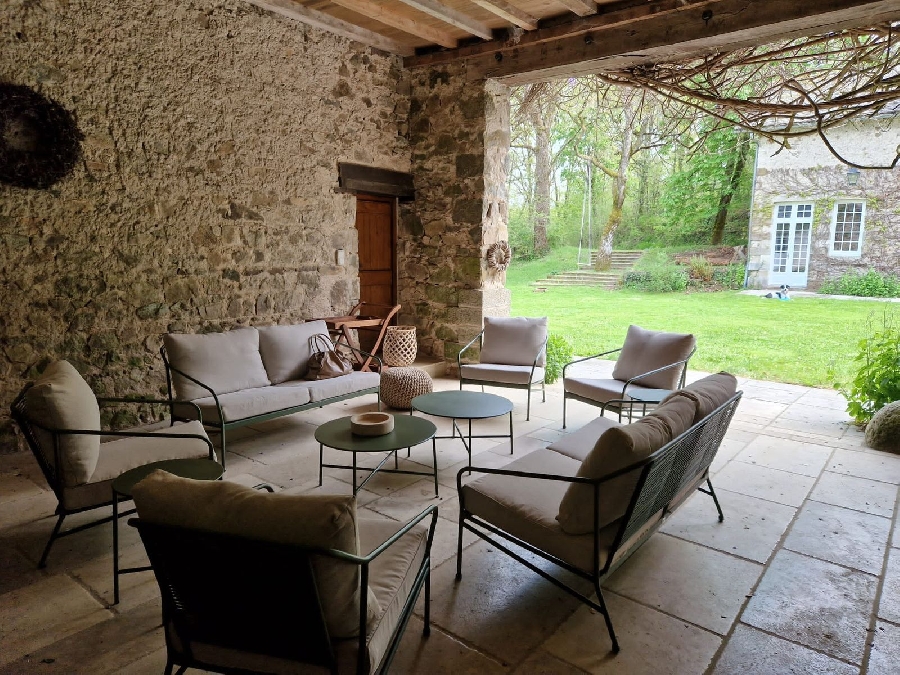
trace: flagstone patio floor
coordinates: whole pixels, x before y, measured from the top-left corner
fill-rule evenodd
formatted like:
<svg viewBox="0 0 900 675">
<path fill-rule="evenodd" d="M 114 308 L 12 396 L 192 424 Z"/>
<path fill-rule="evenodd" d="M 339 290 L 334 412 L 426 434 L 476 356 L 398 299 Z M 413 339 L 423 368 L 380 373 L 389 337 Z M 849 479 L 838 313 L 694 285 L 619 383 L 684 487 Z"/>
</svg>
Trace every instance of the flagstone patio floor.
<svg viewBox="0 0 900 675">
<path fill-rule="evenodd" d="M 360 510 L 403 521 L 435 502 L 440 514 L 433 552 L 432 634 L 422 638 L 421 603 L 406 632 L 391 673 L 568 675 L 582 673 L 759 675 L 773 673 L 851 675 L 900 673 L 900 542 L 897 505 L 900 457 L 869 450 L 844 411 L 844 401 L 836 392 L 742 378 L 744 396 L 711 472 L 726 518 L 719 524 L 710 498 L 698 492 L 603 586 L 622 649 L 613 657 L 602 618 L 476 537 L 466 537 L 462 582 L 454 581 L 458 510 L 455 483 L 466 454 L 458 439 L 438 440 L 440 498 L 435 498 L 431 477 L 379 474 L 359 493 Z M 35 565 L 54 522 L 55 501 L 30 454 L 0 455 L 0 673 L 162 673 L 165 662 L 159 594 L 151 572 L 123 576 L 121 604 L 112 606 L 111 527 L 97 527 L 56 542 L 45 571 Z M 312 436 L 318 423 L 375 407 L 372 396 L 244 428 L 229 436 L 226 479 L 250 485 L 265 482 L 290 492 L 350 492 L 350 472 L 326 468 L 324 486 L 318 487 L 318 447 Z M 561 437 L 562 392 L 558 384 L 548 387 L 546 403 L 533 402 L 531 421 L 525 421 L 524 391 L 487 389 L 515 401 L 515 457 L 510 457 L 507 441 L 476 440 L 474 464 L 496 468 Z M 122 527 L 122 562 L 130 566 L 146 559 L 133 527 Z M 569 432 L 597 416 L 599 409 L 570 401 Z M 430 447 L 422 446 L 401 464 L 431 467 Z M 506 418 L 476 424 L 475 433 L 502 432 Z M 435 381 L 437 390 L 456 388 L 454 379 Z M 440 434 L 449 432 L 448 420 L 436 419 Z M 90 514 L 72 518 L 72 526 L 89 519 Z M 612 364 L 599 363 L 598 370 L 607 373 Z"/>
</svg>

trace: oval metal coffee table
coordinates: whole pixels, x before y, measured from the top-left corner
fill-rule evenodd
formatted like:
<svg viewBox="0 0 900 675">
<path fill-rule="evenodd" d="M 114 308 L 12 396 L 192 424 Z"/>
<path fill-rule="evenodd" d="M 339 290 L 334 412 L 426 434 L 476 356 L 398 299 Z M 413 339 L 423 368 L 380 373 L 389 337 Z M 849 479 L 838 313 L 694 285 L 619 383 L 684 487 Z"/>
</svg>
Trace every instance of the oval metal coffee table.
<svg viewBox="0 0 900 675">
<path fill-rule="evenodd" d="M 354 496 L 377 472 L 433 476 L 436 496 L 438 492 L 436 449 L 434 439 L 437 429 L 431 421 L 405 415 L 394 415 L 395 427 L 390 433 L 379 436 L 364 436 L 353 434 L 350 428 L 350 416 L 333 420 L 319 426 L 315 432 L 315 439 L 320 443 L 320 460 L 319 485 L 322 485 L 324 467 L 353 470 L 353 492 Z M 432 443 L 434 465 L 432 473 L 403 470 L 398 469 L 396 451 L 402 448 L 410 448 L 430 439 Z M 358 486 L 356 475 L 358 469 L 357 453 L 377 453 L 388 452 L 385 457 Z M 352 466 L 323 463 L 323 450 L 326 446 L 334 449 L 351 452 L 353 457 Z M 393 454 L 395 461 L 395 469 L 386 469 L 382 468 Z"/>
<path fill-rule="evenodd" d="M 509 399 L 493 394 L 460 390 L 454 390 L 424 394 L 412 399 L 410 415 L 415 411 L 439 417 L 452 419 L 452 436 L 436 436 L 435 439 L 456 438 L 458 434 L 467 451 L 470 466 L 472 462 L 472 438 L 509 438 L 510 442 L 511 454 L 513 454 L 513 404 Z M 472 435 L 472 420 L 493 418 L 509 414 L 509 434 Z M 468 421 L 468 441 L 457 424 L 457 419 L 464 419 Z"/>
</svg>

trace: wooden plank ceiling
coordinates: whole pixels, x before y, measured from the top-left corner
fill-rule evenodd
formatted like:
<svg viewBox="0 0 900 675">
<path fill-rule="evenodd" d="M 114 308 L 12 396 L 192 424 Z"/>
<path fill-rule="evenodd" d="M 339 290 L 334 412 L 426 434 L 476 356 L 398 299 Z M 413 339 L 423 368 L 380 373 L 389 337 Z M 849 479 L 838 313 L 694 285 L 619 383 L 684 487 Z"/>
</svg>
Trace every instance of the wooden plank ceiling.
<svg viewBox="0 0 900 675">
<path fill-rule="evenodd" d="M 900 20 L 900 0 L 819 0 L 815 2 L 779 0 L 565 0 L 247 0 L 253 4 L 276 13 L 404 57 L 404 65 L 413 68 L 462 60 L 470 61 L 470 75 L 501 78 L 511 84 L 563 76 L 578 75 L 627 64 L 692 56 L 713 49 L 759 43 L 805 34 L 813 34 L 837 28 L 864 26 L 887 20 Z"/>
</svg>

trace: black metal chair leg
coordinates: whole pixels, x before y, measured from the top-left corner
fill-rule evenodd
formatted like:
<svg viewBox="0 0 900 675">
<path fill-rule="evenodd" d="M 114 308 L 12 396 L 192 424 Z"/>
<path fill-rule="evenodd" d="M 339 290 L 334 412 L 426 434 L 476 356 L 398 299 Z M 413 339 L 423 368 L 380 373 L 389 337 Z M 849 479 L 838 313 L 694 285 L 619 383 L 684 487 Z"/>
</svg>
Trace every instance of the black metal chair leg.
<svg viewBox="0 0 900 675">
<path fill-rule="evenodd" d="M 608 608 L 605 602 L 600 589 L 599 583 L 595 583 L 595 589 L 608 631 L 612 644 L 612 652 L 617 653 L 621 650 L 617 639 L 614 630 L 609 614 Z"/>
<path fill-rule="evenodd" d="M 527 404 L 526 421 L 530 421 L 530 407 L 531 389 L 529 385 L 529 389 L 527 391 Z"/>
<path fill-rule="evenodd" d="M 46 567 L 46 561 L 52 546 L 57 537 L 66 514 L 59 514 L 57 522 L 43 551 L 42 555 L 38 564 L 38 569 L 42 569 Z"/>
<path fill-rule="evenodd" d="M 184 672 L 185 674 L 187 670 L 187 666 L 183 666 L 181 667 L 180 667 L 176 674 L 177 675 L 184 675 Z"/>
<path fill-rule="evenodd" d="M 223 469 L 225 468 L 226 454 L 225 427 L 224 421 L 220 422 L 221 442 L 221 452 L 222 454 L 221 461 Z"/>
<path fill-rule="evenodd" d="M 713 487 L 709 478 L 707 478 L 707 485 L 709 489 L 709 493 L 713 499 L 718 512 L 718 519 L 720 523 L 724 521 L 724 515 L 722 510 L 718 499 L 716 495 Z"/>
<path fill-rule="evenodd" d="M 564 391 L 563 406 L 563 423 L 562 428 L 565 429 L 566 427 L 566 404 L 567 398 Z M 601 412 L 601 417 L 602 415 L 602 410 Z"/>
<path fill-rule="evenodd" d="M 546 403 L 546 394 L 545 383 L 543 382 L 541 383 L 542 389 L 542 402 Z"/>
<path fill-rule="evenodd" d="M 462 576 L 461 564 L 462 562 L 463 538 L 463 518 L 461 513 L 460 515 L 457 555 L 457 568 L 456 579 L 457 581 L 461 580 Z"/>
<path fill-rule="evenodd" d="M 164 675 L 172 675 L 173 669 L 173 665 L 171 661 L 167 660 L 166 665 L 164 671 Z"/>
<path fill-rule="evenodd" d="M 426 637 L 430 636 L 431 629 L 430 626 L 430 610 L 431 600 L 430 577 L 430 562 L 429 564 L 429 568 L 426 572 L 425 582 L 424 617 L 424 622 L 423 635 Z"/>
</svg>

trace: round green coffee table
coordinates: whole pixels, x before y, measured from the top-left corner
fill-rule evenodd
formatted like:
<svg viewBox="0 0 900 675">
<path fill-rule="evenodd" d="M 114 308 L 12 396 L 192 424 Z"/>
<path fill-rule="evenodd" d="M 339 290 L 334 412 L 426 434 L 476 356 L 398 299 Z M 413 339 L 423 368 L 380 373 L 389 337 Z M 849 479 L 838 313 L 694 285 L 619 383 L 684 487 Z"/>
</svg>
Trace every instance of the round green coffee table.
<svg viewBox="0 0 900 675">
<path fill-rule="evenodd" d="M 134 486 L 154 471 L 159 469 L 180 477 L 198 480 L 217 480 L 222 477 L 224 470 L 223 466 L 215 460 L 199 458 L 165 460 L 146 464 L 124 472 L 112 482 L 112 510 L 113 539 L 114 605 L 119 603 L 119 575 L 150 570 L 150 566 L 119 569 L 118 546 L 118 501 L 131 498 Z M 127 515 L 135 511 L 131 510 L 120 515 Z"/>
<path fill-rule="evenodd" d="M 436 436 L 437 439 L 456 438 L 458 433 L 459 437 L 467 451 L 470 466 L 472 462 L 472 438 L 509 438 L 510 442 L 511 454 L 513 454 L 513 404 L 509 399 L 492 394 L 462 390 L 457 391 L 453 390 L 420 395 L 412 400 L 410 415 L 415 411 L 435 416 L 452 419 L 452 436 Z M 501 416 L 509 414 L 509 434 L 472 435 L 472 419 L 487 419 Z M 457 418 L 468 420 L 468 441 L 456 423 Z"/>
<path fill-rule="evenodd" d="M 323 468 L 351 469 L 353 476 L 353 492 L 354 496 L 377 472 L 433 476 L 436 496 L 438 491 L 436 448 L 433 440 L 437 430 L 432 421 L 405 415 L 394 415 L 395 426 L 392 432 L 379 436 L 362 436 L 351 433 L 349 416 L 324 423 L 316 429 L 315 438 L 320 444 L 320 460 L 319 485 L 322 486 Z M 398 469 L 396 451 L 402 448 L 409 448 L 422 443 L 432 439 L 433 461 L 433 473 L 428 473 Z M 357 486 L 357 453 L 379 453 L 388 453 L 361 483 Z M 323 463 L 323 450 L 326 446 L 334 449 L 351 452 L 353 457 L 352 466 Z M 384 465 L 393 454 L 395 461 L 395 469 L 382 469 Z"/>
</svg>

